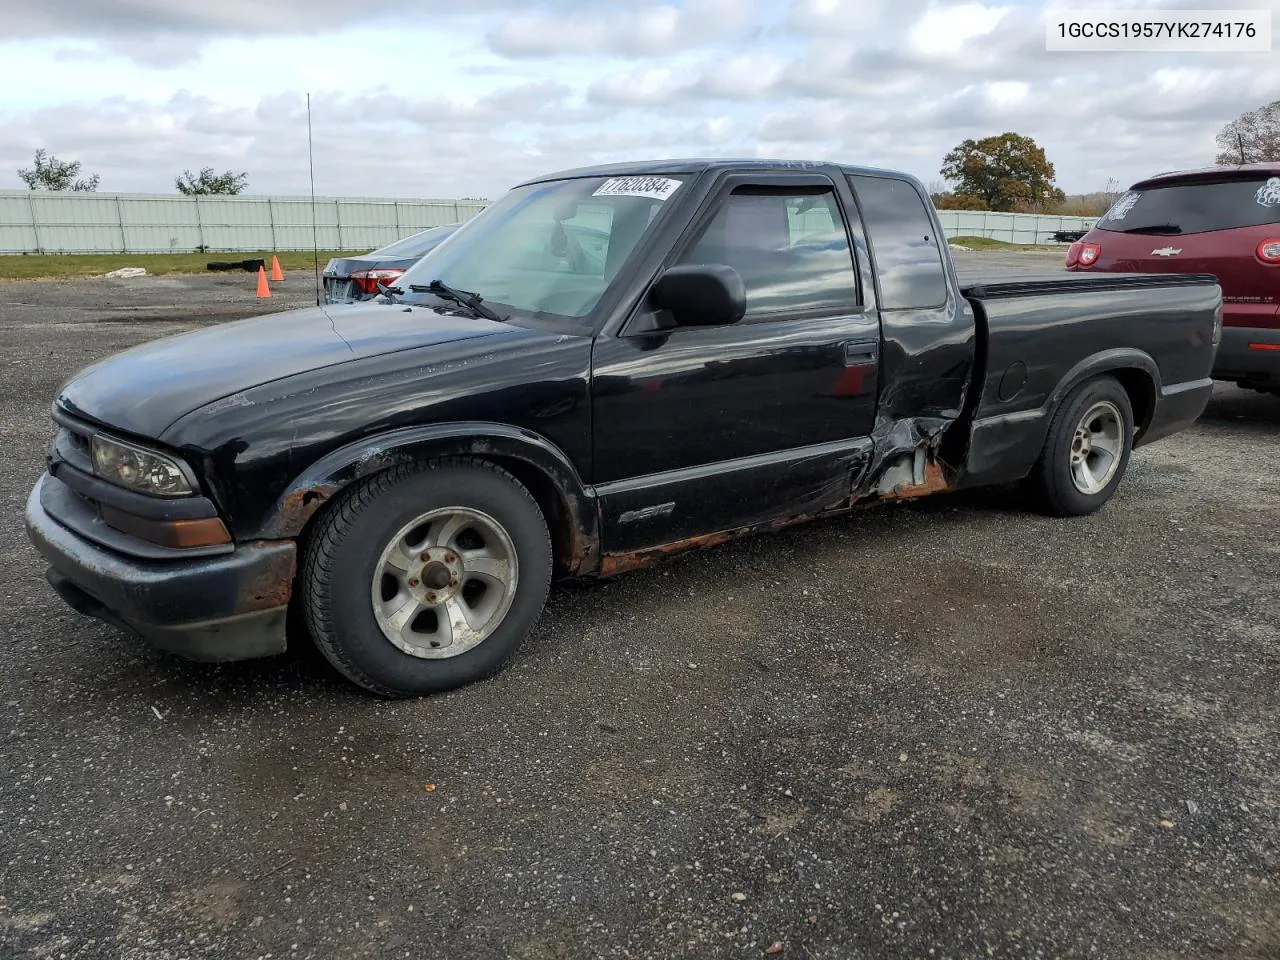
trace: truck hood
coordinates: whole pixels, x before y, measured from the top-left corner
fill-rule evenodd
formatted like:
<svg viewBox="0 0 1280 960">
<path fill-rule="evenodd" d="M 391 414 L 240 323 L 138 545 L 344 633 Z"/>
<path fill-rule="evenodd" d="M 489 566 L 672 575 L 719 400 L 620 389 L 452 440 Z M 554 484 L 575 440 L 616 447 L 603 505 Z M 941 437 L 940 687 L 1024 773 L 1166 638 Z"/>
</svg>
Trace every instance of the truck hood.
<svg viewBox="0 0 1280 960">
<path fill-rule="evenodd" d="M 297 374 L 376 355 L 493 335 L 504 329 L 502 324 L 484 319 L 440 313 L 422 306 L 371 301 L 303 309 L 231 322 L 150 342 L 117 354 L 86 368 L 62 386 L 56 403 L 73 415 L 143 437 L 156 438 L 178 419 L 197 408 L 252 387 Z"/>
</svg>

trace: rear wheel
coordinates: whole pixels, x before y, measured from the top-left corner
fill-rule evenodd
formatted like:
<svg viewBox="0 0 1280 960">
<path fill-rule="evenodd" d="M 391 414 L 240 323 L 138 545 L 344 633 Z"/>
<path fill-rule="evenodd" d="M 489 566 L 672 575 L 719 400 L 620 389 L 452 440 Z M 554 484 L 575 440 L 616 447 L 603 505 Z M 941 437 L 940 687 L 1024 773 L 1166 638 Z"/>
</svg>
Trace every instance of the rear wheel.
<svg viewBox="0 0 1280 960">
<path fill-rule="evenodd" d="M 1049 513 L 1060 516 L 1075 516 L 1093 513 L 1110 499 L 1127 469 L 1134 433 L 1132 406 L 1124 388 L 1113 377 L 1105 376 L 1090 380 L 1076 387 L 1065 399 L 1054 416 L 1040 458 L 1028 480 L 1042 507 Z"/>
<path fill-rule="evenodd" d="M 548 589 L 553 561 L 547 526 L 536 501 L 514 477 L 488 462 L 473 460 L 441 460 L 419 467 L 397 468 L 358 484 L 321 517 L 305 561 L 302 582 L 306 620 L 319 649 L 344 675 L 366 689 L 384 696 L 416 696 L 454 688 L 494 673 L 512 656 L 540 614 Z"/>
</svg>

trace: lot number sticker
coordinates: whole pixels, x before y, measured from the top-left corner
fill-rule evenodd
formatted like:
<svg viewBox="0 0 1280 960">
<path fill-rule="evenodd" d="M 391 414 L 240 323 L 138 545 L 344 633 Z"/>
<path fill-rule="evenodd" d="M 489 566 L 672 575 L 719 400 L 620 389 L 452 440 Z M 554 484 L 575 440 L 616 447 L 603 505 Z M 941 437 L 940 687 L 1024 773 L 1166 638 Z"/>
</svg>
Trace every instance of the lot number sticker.
<svg viewBox="0 0 1280 960">
<path fill-rule="evenodd" d="M 597 197 L 618 196 L 641 197 L 662 201 L 670 197 L 682 183 L 678 180 L 664 177 L 644 176 L 610 178 L 592 194 Z"/>
</svg>

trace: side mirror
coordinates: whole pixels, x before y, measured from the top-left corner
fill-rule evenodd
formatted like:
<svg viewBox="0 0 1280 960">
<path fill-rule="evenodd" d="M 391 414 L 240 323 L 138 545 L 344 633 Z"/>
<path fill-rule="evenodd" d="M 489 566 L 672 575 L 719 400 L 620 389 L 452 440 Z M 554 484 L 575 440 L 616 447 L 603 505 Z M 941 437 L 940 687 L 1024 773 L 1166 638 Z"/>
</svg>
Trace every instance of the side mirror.
<svg viewBox="0 0 1280 960">
<path fill-rule="evenodd" d="M 738 272 L 728 265 L 710 264 L 706 265 L 683 265 L 671 267 L 659 278 L 650 291 L 650 300 L 656 309 L 668 311 L 677 326 L 708 326 L 731 325 L 742 319 L 746 309 L 746 292 L 744 283 Z"/>
</svg>

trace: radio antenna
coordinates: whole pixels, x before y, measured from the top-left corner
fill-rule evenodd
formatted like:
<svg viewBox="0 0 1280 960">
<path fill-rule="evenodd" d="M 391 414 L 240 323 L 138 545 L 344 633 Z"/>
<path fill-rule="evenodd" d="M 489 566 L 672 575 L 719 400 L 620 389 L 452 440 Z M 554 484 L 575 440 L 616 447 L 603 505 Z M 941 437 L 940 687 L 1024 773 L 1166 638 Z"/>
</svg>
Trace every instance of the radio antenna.
<svg viewBox="0 0 1280 960">
<path fill-rule="evenodd" d="M 321 306 L 321 295 L 316 208 L 311 115 L 310 95 L 308 91 L 306 95 L 308 135 L 308 155 L 310 179 L 311 208 L 312 222 L 316 301 L 317 307 Z"/>
</svg>

